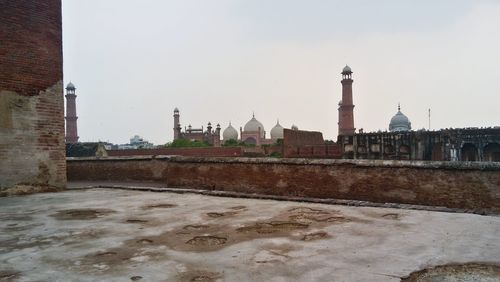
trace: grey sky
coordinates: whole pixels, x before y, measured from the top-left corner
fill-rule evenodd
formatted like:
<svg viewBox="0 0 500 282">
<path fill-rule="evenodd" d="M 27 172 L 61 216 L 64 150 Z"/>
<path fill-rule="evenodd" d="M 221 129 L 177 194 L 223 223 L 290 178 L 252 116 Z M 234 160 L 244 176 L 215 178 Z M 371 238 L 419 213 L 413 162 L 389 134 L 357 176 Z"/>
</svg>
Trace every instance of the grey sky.
<svg viewBox="0 0 500 282">
<path fill-rule="evenodd" d="M 410 119 L 415 130 L 428 126 L 427 109 L 432 109 L 432 128 L 500 125 L 500 1 L 458 0 L 411 1 L 407 0 L 364 1 L 222 0 L 136 1 L 114 0 L 63 0 L 64 83 L 72 81 L 77 88 L 77 108 L 80 140 L 125 143 L 136 133 L 158 145 L 172 140 L 173 115 L 174 106 L 180 109 L 182 125 L 205 126 L 208 121 L 226 127 L 230 120 L 237 129 L 250 119 L 253 111 L 268 133 L 278 118 L 285 128 L 295 124 L 301 129 L 322 131 L 326 139 L 337 139 L 337 105 L 341 96 L 340 71 L 346 63 L 353 69 L 355 114 L 355 126 L 366 131 L 385 130 L 400 101 L 402 110 Z"/>
</svg>

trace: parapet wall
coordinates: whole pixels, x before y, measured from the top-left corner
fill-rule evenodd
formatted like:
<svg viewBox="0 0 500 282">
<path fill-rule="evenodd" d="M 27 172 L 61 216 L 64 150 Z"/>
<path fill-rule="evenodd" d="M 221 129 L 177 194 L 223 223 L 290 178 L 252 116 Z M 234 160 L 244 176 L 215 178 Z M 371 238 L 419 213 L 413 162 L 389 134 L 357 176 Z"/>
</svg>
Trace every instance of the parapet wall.
<svg viewBox="0 0 500 282">
<path fill-rule="evenodd" d="M 412 161 L 348 160 L 294 159 L 255 158 L 220 158 L 174 157 L 154 157 L 76 158 L 69 158 L 67 162 L 68 170 L 67 174 L 70 181 L 148 181 L 162 183 L 169 187 L 178 187 L 217 190 L 285 196 L 291 196 L 359 200 L 383 203 L 387 202 L 446 207 L 500 213 L 500 163 L 436 162 Z"/>
</svg>

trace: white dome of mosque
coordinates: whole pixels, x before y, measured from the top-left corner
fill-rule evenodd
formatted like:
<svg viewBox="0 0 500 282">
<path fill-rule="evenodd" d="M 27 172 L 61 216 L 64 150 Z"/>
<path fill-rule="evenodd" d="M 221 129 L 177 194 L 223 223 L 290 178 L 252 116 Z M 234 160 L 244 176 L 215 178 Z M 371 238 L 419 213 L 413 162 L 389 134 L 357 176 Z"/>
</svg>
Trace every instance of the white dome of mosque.
<svg viewBox="0 0 500 282">
<path fill-rule="evenodd" d="M 231 139 L 238 140 L 238 132 L 229 122 L 229 126 L 223 131 L 223 139 L 224 141 L 231 140 Z"/>
<path fill-rule="evenodd" d="M 407 117 L 400 111 L 400 107 L 398 104 L 398 112 L 391 119 L 389 126 L 389 131 L 393 132 L 400 131 L 410 131 L 411 129 L 411 123 Z"/>
<path fill-rule="evenodd" d="M 261 138 L 264 138 L 265 134 L 264 127 L 262 123 L 255 119 L 255 116 L 253 116 L 252 119 L 245 124 L 244 129 L 245 132 L 258 132 L 260 127 L 261 134 Z"/>
<path fill-rule="evenodd" d="M 278 120 L 276 125 L 272 128 L 270 132 L 271 138 L 272 140 L 283 139 L 284 133 L 284 128 L 279 124 L 279 120 Z"/>
</svg>

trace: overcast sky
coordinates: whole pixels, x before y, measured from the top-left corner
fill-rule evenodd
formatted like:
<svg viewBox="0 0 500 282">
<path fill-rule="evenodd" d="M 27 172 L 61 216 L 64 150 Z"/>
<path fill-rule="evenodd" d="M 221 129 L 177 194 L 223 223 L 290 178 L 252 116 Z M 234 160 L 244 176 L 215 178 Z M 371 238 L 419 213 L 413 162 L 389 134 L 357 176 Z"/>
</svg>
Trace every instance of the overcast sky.
<svg viewBox="0 0 500 282">
<path fill-rule="evenodd" d="M 173 139 L 173 108 L 179 107 L 182 126 L 206 127 L 207 122 L 220 123 L 223 129 L 231 122 L 238 129 L 248 121 L 254 112 L 257 119 L 263 123 L 268 135 L 278 118 L 283 126 L 288 128 L 295 124 L 299 129 L 321 131 L 326 139 L 337 139 L 338 103 L 341 98 L 341 70 L 347 64 L 353 69 L 355 127 L 366 131 L 386 130 L 399 102 L 403 113 L 408 116 L 414 129 L 428 128 L 428 109 L 431 108 L 431 128 L 500 126 L 500 1 L 490 0 L 378 0 L 341 1 L 327 0 L 181 0 L 175 1 L 153 0 L 132 1 L 118 0 L 63 0 L 64 82 L 72 81 L 76 85 L 79 141 L 109 141 L 115 143 L 127 143 L 130 137 L 137 134 L 158 145 Z"/>
</svg>

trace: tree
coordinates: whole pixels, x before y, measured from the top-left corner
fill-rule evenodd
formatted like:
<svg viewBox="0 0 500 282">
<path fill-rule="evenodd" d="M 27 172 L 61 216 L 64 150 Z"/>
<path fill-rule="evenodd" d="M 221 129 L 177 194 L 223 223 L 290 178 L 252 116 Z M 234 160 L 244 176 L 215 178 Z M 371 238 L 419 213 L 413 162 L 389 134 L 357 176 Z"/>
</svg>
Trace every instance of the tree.
<svg viewBox="0 0 500 282">
<path fill-rule="evenodd" d="M 198 140 L 178 139 L 171 142 L 165 144 L 165 147 L 179 148 L 186 147 L 208 147 L 211 145 L 210 144 Z"/>
</svg>

